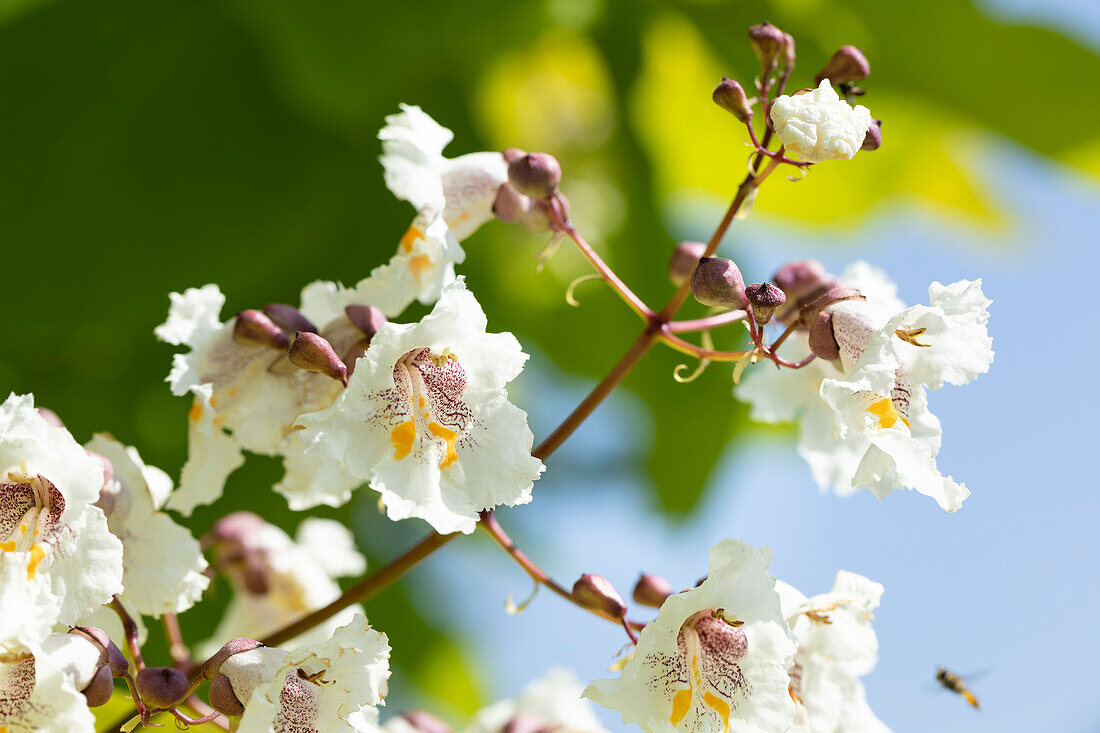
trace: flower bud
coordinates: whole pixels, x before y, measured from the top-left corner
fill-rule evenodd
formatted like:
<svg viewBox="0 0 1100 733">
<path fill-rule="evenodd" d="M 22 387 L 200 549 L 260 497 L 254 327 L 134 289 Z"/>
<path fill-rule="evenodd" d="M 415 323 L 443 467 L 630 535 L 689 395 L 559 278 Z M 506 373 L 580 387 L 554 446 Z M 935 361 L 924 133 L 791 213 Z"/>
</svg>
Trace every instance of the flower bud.
<svg viewBox="0 0 1100 733">
<path fill-rule="evenodd" d="M 593 574 L 584 574 L 575 583 L 572 590 L 572 597 L 578 604 L 587 609 L 603 613 L 616 618 L 623 618 L 627 610 L 625 603 L 617 591 L 607 579 L 599 575 Z"/>
<path fill-rule="evenodd" d="M 55 412 L 45 407 L 35 407 L 36 410 L 40 417 L 48 424 L 53 427 L 65 427 L 63 422 Z"/>
<path fill-rule="evenodd" d="M 810 327 L 808 340 L 810 350 L 815 356 L 830 361 L 839 357 L 839 345 L 834 334 L 832 324 L 832 313 L 826 310 L 819 312 Z"/>
<path fill-rule="evenodd" d="M 241 717 L 244 712 L 244 706 L 237 697 L 227 676 L 220 673 L 214 676 L 210 683 L 207 695 L 210 706 L 219 712 L 230 717 Z"/>
<path fill-rule="evenodd" d="M 201 665 L 202 676 L 206 679 L 213 679 L 220 669 L 222 664 L 230 657 L 236 654 L 252 650 L 264 646 L 261 642 L 247 638 L 235 638 L 225 644 L 212 656 Z"/>
<path fill-rule="evenodd" d="M 538 715 L 526 711 L 520 710 L 515 712 L 511 719 L 500 729 L 500 733 L 550 733 L 553 731 L 562 729 L 561 727 L 550 723 Z"/>
<path fill-rule="evenodd" d="M 780 53 L 786 43 L 786 34 L 768 21 L 764 23 L 752 26 L 748 30 L 749 42 L 763 69 L 771 69 L 779 59 Z"/>
<path fill-rule="evenodd" d="M 743 87 L 735 80 L 725 77 L 713 91 L 712 98 L 716 104 L 732 114 L 742 123 L 749 123 L 753 116 L 753 111 Z"/>
<path fill-rule="evenodd" d="M 84 637 L 101 650 L 99 664 L 110 668 L 112 676 L 119 677 L 125 676 L 129 668 L 129 662 L 121 651 L 103 630 L 97 627 L 89 626 L 74 626 L 69 633 Z"/>
<path fill-rule="evenodd" d="M 338 381 L 347 386 L 347 370 L 346 366 L 326 339 L 314 333 L 303 331 L 298 331 L 287 353 L 290 362 L 299 368 L 320 373 Z"/>
<path fill-rule="evenodd" d="M 278 327 L 288 332 L 304 331 L 318 334 L 318 328 L 295 307 L 284 304 L 273 303 L 264 306 L 263 311 Z"/>
<path fill-rule="evenodd" d="M 285 350 L 289 345 L 289 337 L 266 315 L 260 311 L 250 309 L 238 313 L 234 324 L 233 337 L 236 342 L 243 345 L 264 347 Z"/>
<path fill-rule="evenodd" d="M 792 35 L 788 33 L 784 33 L 783 43 L 780 49 L 780 61 L 784 67 L 793 67 L 796 55 L 795 46 L 795 41 Z"/>
<path fill-rule="evenodd" d="M 859 299 L 865 299 L 858 290 L 840 285 L 835 285 L 816 297 L 802 305 L 800 311 L 800 318 L 802 325 L 808 327 L 812 326 L 820 312 L 830 305 L 844 300 Z"/>
<path fill-rule="evenodd" d="M 98 670 L 90 683 L 81 691 L 86 699 L 86 704 L 90 707 L 97 707 L 106 704 L 112 697 L 114 690 L 111 668 L 108 666 L 103 666 Z"/>
<path fill-rule="evenodd" d="M 845 45 L 835 52 L 822 70 L 815 76 L 815 85 L 820 85 L 824 79 L 828 79 L 832 84 L 837 85 L 862 80 L 870 74 L 870 64 L 861 50 L 851 45 Z"/>
<path fill-rule="evenodd" d="M 704 305 L 734 309 L 745 307 L 746 303 L 744 283 L 740 271 L 734 262 L 726 258 L 714 257 L 702 257 L 693 271 L 690 278 L 691 289 L 695 299 Z"/>
<path fill-rule="evenodd" d="M 633 599 L 638 604 L 651 607 L 659 608 L 672 593 L 672 588 L 668 581 L 661 576 L 650 574 L 641 574 L 633 590 Z"/>
<path fill-rule="evenodd" d="M 369 342 L 387 321 L 385 316 L 380 309 L 369 305 L 349 305 L 344 308 L 346 316 L 364 335 Z"/>
<path fill-rule="evenodd" d="M 668 262 L 668 271 L 671 282 L 678 287 L 688 280 L 699 261 L 705 252 L 707 245 L 701 242 L 683 241 L 676 246 Z"/>
<path fill-rule="evenodd" d="M 508 164 L 508 177 L 511 184 L 516 190 L 525 195 L 538 199 L 547 199 L 555 193 L 560 182 L 562 173 L 560 165 L 554 156 L 544 153 L 530 153 L 525 156 L 517 158 Z"/>
<path fill-rule="evenodd" d="M 422 733 L 451 733 L 452 729 L 446 722 L 428 712 L 416 710 L 403 713 L 401 716 L 411 727 Z"/>
<path fill-rule="evenodd" d="M 501 153 L 506 163 L 510 163 L 519 158 L 524 157 L 527 153 L 522 149 L 514 147 L 511 147 L 506 149 Z"/>
<path fill-rule="evenodd" d="M 805 293 L 823 283 L 829 276 L 822 264 L 813 260 L 786 263 L 773 277 L 773 282 L 783 290 L 788 300 L 795 300 Z"/>
<path fill-rule="evenodd" d="M 519 221 L 531 211 L 532 203 L 531 198 L 520 193 L 508 183 L 504 183 L 499 187 L 492 209 L 495 216 L 502 221 L 509 223 Z"/>
<path fill-rule="evenodd" d="M 148 667 L 139 671 L 135 679 L 135 686 L 141 700 L 149 707 L 166 709 L 174 706 L 181 702 L 186 696 L 188 688 L 187 676 L 177 669 L 166 667 Z"/>
<path fill-rule="evenodd" d="M 777 286 L 771 283 L 757 283 L 749 285 L 746 289 L 746 297 L 753 307 L 753 316 L 757 323 L 762 326 L 770 321 L 776 310 L 784 304 L 786 300 L 784 292 Z"/>
<path fill-rule="evenodd" d="M 877 150 L 882 144 L 882 131 L 881 129 L 882 121 L 873 119 L 871 124 L 866 134 L 860 150 L 867 151 Z"/>
</svg>

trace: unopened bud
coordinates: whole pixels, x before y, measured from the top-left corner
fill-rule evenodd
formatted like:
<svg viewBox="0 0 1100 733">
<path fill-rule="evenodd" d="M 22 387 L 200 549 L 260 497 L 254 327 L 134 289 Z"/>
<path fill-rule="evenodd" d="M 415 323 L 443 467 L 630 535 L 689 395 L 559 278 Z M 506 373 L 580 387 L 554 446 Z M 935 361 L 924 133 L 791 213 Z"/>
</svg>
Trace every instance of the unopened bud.
<svg viewBox="0 0 1100 733">
<path fill-rule="evenodd" d="M 184 673 L 174 668 L 164 667 L 148 667 L 139 671 L 135 679 L 135 686 L 139 697 L 148 707 L 169 709 L 181 702 L 186 696 L 188 688 L 188 680 Z"/>
<path fill-rule="evenodd" d="M 88 640 L 100 650 L 99 665 L 108 667 L 114 677 L 123 677 L 129 669 L 129 663 L 121 651 L 101 628 L 91 626 L 74 626 L 69 633 L 83 637 Z"/>
<path fill-rule="evenodd" d="M 712 99 L 716 104 L 732 114 L 742 123 L 749 123 L 753 116 L 753 111 L 743 87 L 735 80 L 723 77 L 722 81 L 717 85 L 712 94 Z"/>
<path fill-rule="evenodd" d="M 788 33 L 783 33 L 784 39 L 780 51 L 779 57 L 782 65 L 789 68 L 794 66 L 796 54 L 795 41 L 792 35 Z"/>
<path fill-rule="evenodd" d="M 672 588 L 668 581 L 661 576 L 650 574 L 641 574 L 633 590 L 633 599 L 638 604 L 651 607 L 659 608 L 672 593 Z"/>
<path fill-rule="evenodd" d="M 364 335 L 369 342 L 387 321 L 381 310 L 376 307 L 368 305 L 350 305 L 345 307 L 345 313 L 347 317 Z"/>
<path fill-rule="evenodd" d="M 102 666 L 96 673 L 89 684 L 81 691 L 86 699 L 86 704 L 90 707 L 97 707 L 106 704 L 112 697 L 114 690 L 112 674 L 109 666 Z"/>
<path fill-rule="evenodd" d="M 813 325 L 819 313 L 823 311 L 828 306 L 840 301 L 856 299 L 865 299 L 858 290 L 844 286 L 838 285 L 829 289 L 801 307 L 800 316 L 802 325 L 809 327 Z"/>
<path fill-rule="evenodd" d="M 676 246 L 668 262 L 668 271 L 671 282 L 678 287 L 690 278 L 692 272 L 705 252 L 707 247 L 705 243 L 690 241 L 683 241 Z"/>
<path fill-rule="evenodd" d="M 422 733 L 451 733 L 452 729 L 446 722 L 428 712 L 416 710 L 403 713 L 401 716 L 411 727 Z"/>
<path fill-rule="evenodd" d="M 705 305 L 733 309 L 745 307 L 746 303 L 744 283 L 738 267 L 731 259 L 717 257 L 702 257 L 690 277 L 691 290 L 696 300 Z"/>
<path fill-rule="evenodd" d="M 864 139 L 861 150 L 866 151 L 873 151 L 878 149 L 882 143 L 882 129 L 881 131 L 882 120 L 872 120 Z"/>
<path fill-rule="evenodd" d="M 554 156 L 545 153 L 530 153 L 525 156 L 517 158 L 508 164 L 508 177 L 511 184 L 518 192 L 536 199 L 546 199 L 555 193 L 560 182 L 562 173 L 560 165 Z"/>
<path fill-rule="evenodd" d="M 209 705 L 219 712 L 230 717 L 241 717 L 244 712 L 244 706 L 237 697 L 227 676 L 219 673 L 211 680 L 207 694 Z"/>
<path fill-rule="evenodd" d="M 822 284 L 829 276 L 822 264 L 814 260 L 786 263 L 773 277 L 773 282 L 781 288 L 789 300 L 794 300 L 810 290 Z"/>
<path fill-rule="evenodd" d="M 238 314 L 234 324 L 233 337 L 236 342 L 244 345 L 255 346 L 284 350 L 289 346 L 289 338 L 270 317 L 258 310 L 249 309 Z"/>
<path fill-rule="evenodd" d="M 492 209 L 495 216 L 502 221 L 509 223 L 520 221 L 530 212 L 532 205 L 532 199 L 516 190 L 510 183 L 504 183 L 499 188 Z"/>
<path fill-rule="evenodd" d="M 785 33 L 769 22 L 752 26 L 748 30 L 748 36 L 750 44 L 758 59 L 763 69 L 771 69 L 777 63 L 781 51 L 786 42 Z"/>
<path fill-rule="evenodd" d="M 519 158 L 524 157 L 527 153 L 522 149 L 514 147 L 511 147 L 506 149 L 501 153 L 506 163 L 510 163 Z"/>
<path fill-rule="evenodd" d="M 757 323 L 762 326 L 770 321 L 776 310 L 784 304 L 786 300 L 783 290 L 771 283 L 756 283 L 749 285 L 746 289 L 746 297 L 753 307 L 753 316 Z"/>
<path fill-rule="evenodd" d="M 572 590 L 572 598 L 580 605 L 588 609 L 603 613 L 616 618 L 621 618 L 625 616 L 627 609 L 624 601 L 617 591 L 607 579 L 599 575 L 593 574 L 584 574 L 575 583 Z"/>
<path fill-rule="evenodd" d="M 202 676 L 206 679 L 213 679 L 220 669 L 222 664 L 230 657 L 236 654 L 249 651 L 264 646 L 261 642 L 247 638 L 235 638 L 225 644 L 212 656 L 201 665 Z"/>
<path fill-rule="evenodd" d="M 63 422 L 55 412 L 45 407 L 37 407 L 36 410 L 46 423 L 53 427 L 65 427 Z"/>
<path fill-rule="evenodd" d="M 318 328 L 295 307 L 285 304 L 272 303 L 264 306 L 263 311 L 277 326 L 288 332 L 304 331 L 318 334 Z"/>
<path fill-rule="evenodd" d="M 832 323 L 832 313 L 826 310 L 818 313 L 809 330 L 809 348 L 814 355 L 825 360 L 833 360 L 839 357 L 839 346 L 834 334 Z"/>
<path fill-rule="evenodd" d="M 550 733 L 556 730 L 560 730 L 560 726 L 555 725 L 550 723 L 538 715 L 522 710 L 518 710 L 508 722 L 500 729 L 500 733 Z"/>
<path fill-rule="evenodd" d="M 298 331 L 287 353 L 290 362 L 299 368 L 320 373 L 338 381 L 347 387 L 347 367 L 326 339 L 314 333 Z"/>
<path fill-rule="evenodd" d="M 828 79 L 832 84 L 837 85 L 862 80 L 870 74 L 870 66 L 866 57 L 860 49 L 850 45 L 845 45 L 835 52 L 822 70 L 815 76 L 815 85 L 820 85 L 823 80 Z"/>
</svg>

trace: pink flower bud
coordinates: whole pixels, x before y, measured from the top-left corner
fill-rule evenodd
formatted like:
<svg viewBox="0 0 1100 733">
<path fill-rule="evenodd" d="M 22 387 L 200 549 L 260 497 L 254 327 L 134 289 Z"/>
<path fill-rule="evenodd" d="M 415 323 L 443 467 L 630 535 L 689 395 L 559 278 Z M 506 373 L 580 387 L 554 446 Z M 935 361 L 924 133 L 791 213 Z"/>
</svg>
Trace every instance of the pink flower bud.
<svg viewBox="0 0 1100 733">
<path fill-rule="evenodd" d="M 809 330 L 809 348 L 814 355 L 825 360 L 833 360 L 839 357 L 839 345 L 833 332 L 831 311 L 823 310 L 818 313 Z"/>
<path fill-rule="evenodd" d="M 520 221 L 531 211 L 532 203 L 531 198 L 522 194 L 507 182 L 499 187 L 492 209 L 495 216 L 502 221 L 509 223 Z"/>
<path fill-rule="evenodd" d="M 633 599 L 638 604 L 651 607 L 659 608 L 672 593 L 672 588 L 668 581 L 661 576 L 650 574 L 641 574 L 633 590 Z"/>
<path fill-rule="evenodd" d="M 75 626 L 68 632 L 84 637 L 101 650 L 99 664 L 109 667 L 113 676 L 120 677 L 125 675 L 129 668 L 129 662 L 120 650 L 103 630 L 97 627 L 89 626 Z"/>
<path fill-rule="evenodd" d="M 289 337 L 266 315 L 260 311 L 250 309 L 243 311 L 237 315 L 234 325 L 233 335 L 234 341 L 242 345 L 263 347 L 284 350 L 289 346 Z"/>
<path fill-rule="evenodd" d="M 732 114 L 742 123 L 749 123 L 753 116 L 753 111 L 743 87 L 735 80 L 725 77 L 713 91 L 712 98 L 716 104 Z"/>
<path fill-rule="evenodd" d="M 148 707 L 166 709 L 175 706 L 185 698 L 188 688 L 187 676 L 177 669 L 166 667 L 148 667 L 139 671 L 135 679 L 135 687 L 141 699 Z"/>
<path fill-rule="evenodd" d="M 291 363 L 302 369 L 317 372 L 341 382 L 346 388 L 347 384 L 347 370 L 346 366 L 326 339 L 314 333 L 303 331 L 298 331 L 288 351 L 288 357 Z"/>
<path fill-rule="evenodd" d="M 81 691 L 85 696 L 88 707 L 97 707 L 107 703 L 111 698 L 114 692 L 114 688 L 111 670 L 109 666 L 103 666 L 98 670 L 90 683 Z"/>
<path fill-rule="evenodd" d="M 840 285 L 836 285 L 830 288 L 820 295 L 801 305 L 799 317 L 803 326 L 809 327 L 813 325 L 819 313 L 830 305 L 840 301 L 856 299 L 865 299 L 858 290 Z"/>
<path fill-rule="evenodd" d="M 785 33 L 769 22 L 751 26 L 748 30 L 749 42 L 763 69 L 772 68 L 780 58 L 780 53 L 787 42 Z"/>
<path fill-rule="evenodd" d="M 784 292 L 776 285 L 769 283 L 757 283 L 749 285 L 746 289 L 746 297 L 753 307 L 753 317 L 759 325 L 764 325 L 770 321 L 776 310 L 784 304 L 786 300 Z"/>
<path fill-rule="evenodd" d="M 244 706 L 236 696 L 229 679 L 226 675 L 217 673 L 211 681 L 207 695 L 209 704 L 217 711 L 229 717 L 241 717 L 245 710 Z"/>
<path fill-rule="evenodd" d="M 817 287 L 830 277 L 822 264 L 813 260 L 786 263 L 773 277 L 773 282 L 783 290 L 788 300 L 795 300 L 811 289 Z"/>
<path fill-rule="evenodd" d="M 678 287 L 688 279 L 706 250 L 707 245 L 701 242 L 683 241 L 676 246 L 668 262 L 668 271 L 671 282 Z"/>
<path fill-rule="evenodd" d="M 878 149 L 882 143 L 882 129 L 881 131 L 882 120 L 873 120 L 866 134 L 862 145 L 861 150 L 866 151 L 873 151 Z"/>
<path fill-rule="evenodd" d="M 202 676 L 206 679 L 213 679 L 220 669 L 222 664 L 230 657 L 236 654 L 252 650 L 264 646 L 261 642 L 247 638 L 235 638 L 225 644 L 212 656 L 201 665 Z"/>
<path fill-rule="evenodd" d="M 369 305 L 350 305 L 345 307 L 345 313 L 347 317 L 364 335 L 369 342 L 387 321 L 385 316 L 380 309 Z"/>
<path fill-rule="evenodd" d="M 784 67 L 793 67 L 796 56 L 795 41 L 792 35 L 788 33 L 784 33 L 783 43 L 780 48 L 780 61 Z"/>
<path fill-rule="evenodd" d="M 845 45 L 835 52 L 822 70 L 815 76 L 815 85 L 820 85 L 824 79 L 828 79 L 832 84 L 837 85 L 862 80 L 870 74 L 870 64 L 861 50 L 851 45 Z"/>
<path fill-rule="evenodd" d="M 560 182 L 562 173 L 560 165 L 553 156 L 545 153 L 531 153 L 509 162 L 508 169 L 508 177 L 511 184 L 518 192 L 536 199 L 547 199 L 555 193 Z"/>
<path fill-rule="evenodd" d="M 401 716 L 408 724 L 421 733 L 451 733 L 452 729 L 446 722 L 428 712 L 416 710 L 403 713 Z"/>
<path fill-rule="evenodd" d="M 705 305 L 733 309 L 744 308 L 747 303 L 742 276 L 736 264 L 727 258 L 713 257 L 702 257 L 693 271 L 690 279 L 691 289 L 696 300 Z"/>
<path fill-rule="evenodd" d="M 264 306 L 263 311 L 277 326 L 287 332 L 304 331 L 318 333 L 318 328 L 295 307 L 284 304 L 273 303 Z"/>
<path fill-rule="evenodd" d="M 526 151 L 515 147 L 511 147 L 506 149 L 501 153 L 506 163 L 510 163 L 519 158 L 521 158 L 527 155 Z"/>
<path fill-rule="evenodd" d="M 628 610 L 621 596 L 607 579 L 599 575 L 593 574 L 585 574 L 575 582 L 571 595 L 578 604 L 588 609 L 606 614 L 615 618 L 623 618 Z"/>
</svg>

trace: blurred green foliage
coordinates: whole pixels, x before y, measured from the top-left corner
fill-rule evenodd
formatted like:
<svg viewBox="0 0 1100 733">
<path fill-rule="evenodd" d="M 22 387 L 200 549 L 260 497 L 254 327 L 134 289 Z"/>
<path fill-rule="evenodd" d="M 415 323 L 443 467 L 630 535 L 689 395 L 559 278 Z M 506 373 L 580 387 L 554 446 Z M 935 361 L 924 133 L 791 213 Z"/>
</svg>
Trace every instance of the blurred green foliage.
<svg viewBox="0 0 1100 733">
<path fill-rule="evenodd" d="M 1091 171 L 1100 170 L 1100 98 L 1079 88 L 1079 80 L 1100 77 L 1100 58 L 1057 32 L 997 22 L 966 1 L 932 0 L 911 4 L 813 0 L 682 2 L 550 0 L 542 2 L 353 2 L 349 0 L 204 0 L 165 2 L 57 0 L 0 5 L 0 83 L 5 102 L 0 121 L 0 217 L 6 266 L 0 387 L 30 393 L 61 414 L 79 440 L 105 429 L 140 449 L 147 460 L 176 474 L 185 457 L 187 400 L 172 398 L 164 383 L 172 350 L 152 340 L 171 291 L 216 281 L 228 295 L 227 313 L 269 302 L 296 302 L 299 287 L 318 277 L 353 283 L 391 254 L 412 213 L 382 185 L 375 132 L 400 101 L 419 104 L 456 133 L 450 154 L 515 145 L 559 155 L 579 226 L 642 297 L 657 306 L 671 294 L 663 266 L 676 238 L 706 238 L 744 171 L 743 131 L 708 99 L 722 73 L 750 83 L 756 65 L 744 38 L 744 27 L 768 18 L 797 37 L 800 63 L 793 85 L 803 87 L 836 47 L 851 42 L 866 49 L 874 68 L 866 104 L 885 121 L 885 146 L 850 165 L 821 166 L 799 185 L 774 180 L 763 191 L 755 211 L 814 226 L 849 227 L 886 202 L 916 202 L 983 227 L 1005 223 L 975 180 L 969 143 L 989 132 Z M 466 274 L 496 330 L 512 330 L 564 372 L 596 379 L 622 354 L 639 326 L 611 294 L 590 285 L 580 309 L 566 307 L 561 292 L 587 265 L 565 249 L 539 274 L 532 258 L 544 239 L 493 223 L 467 242 Z M 712 368 L 691 386 L 670 379 L 680 356 L 658 350 L 624 384 L 652 410 L 653 445 L 675 445 L 675 457 L 638 445 L 652 481 L 638 490 L 670 515 L 690 511 L 745 414 L 731 401 L 713 402 L 730 391 L 728 369 Z M 441 628 L 422 622 L 411 590 L 402 586 L 371 604 L 370 615 L 399 649 L 394 680 L 412 681 L 458 714 L 480 704 L 476 672 Z M 223 501 L 196 514 L 190 526 L 200 535 L 217 516 L 238 508 L 254 509 L 287 528 L 298 522 L 267 490 L 280 471 L 275 462 L 253 458 L 231 481 Z M 374 516 L 374 495 L 361 491 L 353 505 L 326 514 L 352 521 L 375 566 L 422 531 L 423 526 L 394 526 Z M 1037 121 L 1034 105 L 1073 97 L 1074 137 Z M 216 585 L 209 607 L 184 617 L 184 631 L 196 636 L 211 627 L 226 590 Z M 712 204 L 716 217 L 674 230 L 675 214 L 687 199 Z M 742 240 L 735 226 L 724 247 L 732 256 L 761 244 Z"/>
</svg>

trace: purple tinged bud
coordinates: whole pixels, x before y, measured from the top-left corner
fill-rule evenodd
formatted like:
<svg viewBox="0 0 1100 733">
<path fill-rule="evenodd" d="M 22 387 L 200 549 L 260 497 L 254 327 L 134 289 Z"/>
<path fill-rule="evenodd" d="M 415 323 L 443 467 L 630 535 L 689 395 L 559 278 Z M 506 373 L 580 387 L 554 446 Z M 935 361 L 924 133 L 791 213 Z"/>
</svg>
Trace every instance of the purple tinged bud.
<svg viewBox="0 0 1100 733">
<path fill-rule="evenodd" d="M 555 730 L 560 730 L 559 726 L 549 723 L 539 716 L 529 712 L 520 710 L 516 712 L 513 716 L 501 729 L 500 733 L 549 733 Z"/>
<path fill-rule="evenodd" d="M 701 242 L 687 241 L 682 241 L 675 248 L 668 262 L 668 270 L 670 281 L 679 288 L 688 279 L 706 250 L 707 245 Z"/>
<path fill-rule="evenodd" d="M 527 152 L 519 148 L 511 147 L 503 151 L 502 155 L 506 163 L 510 163 L 527 155 Z"/>
<path fill-rule="evenodd" d="M 263 311 L 278 327 L 288 332 L 304 331 L 318 334 L 318 328 L 296 308 L 290 305 L 274 303 L 264 306 Z"/>
<path fill-rule="evenodd" d="M 762 68 L 768 69 L 774 66 L 779 59 L 780 53 L 786 42 L 785 33 L 769 22 L 751 26 L 748 30 L 749 43 L 757 57 Z"/>
<path fill-rule="evenodd" d="M 773 277 L 773 282 L 783 290 L 789 300 L 796 299 L 813 288 L 817 287 L 830 277 L 822 264 L 813 260 L 786 263 Z"/>
<path fill-rule="evenodd" d="M 792 35 L 788 33 L 783 33 L 784 38 L 780 50 L 780 61 L 784 67 L 793 67 L 795 62 L 796 52 L 795 41 Z"/>
<path fill-rule="evenodd" d="M 576 581 L 572 589 L 572 598 L 582 607 L 605 614 L 614 618 L 623 618 L 627 610 L 625 603 L 619 593 L 607 579 L 599 575 L 593 574 L 584 574 Z"/>
<path fill-rule="evenodd" d="M 856 299 L 865 299 L 858 290 L 848 287 L 837 285 L 830 288 L 801 307 L 800 314 L 800 319 L 803 326 L 809 327 L 813 325 L 819 313 L 823 311 L 828 306 L 840 301 Z"/>
<path fill-rule="evenodd" d="M 100 649 L 100 657 L 99 664 L 109 667 L 113 676 L 118 677 L 124 676 L 129 669 L 129 662 L 121 651 L 103 630 L 97 627 L 89 626 L 75 626 L 69 632 L 83 637 L 87 639 Z"/>
<path fill-rule="evenodd" d="M 651 607 L 659 608 L 663 603 L 673 592 L 672 588 L 669 582 L 661 576 L 650 574 L 641 574 L 633 590 L 633 599 L 638 604 Z"/>
<path fill-rule="evenodd" d="M 350 305 L 345 307 L 345 313 L 347 317 L 364 335 L 369 343 L 375 334 L 387 323 L 387 319 L 379 308 L 368 305 Z"/>
<path fill-rule="evenodd" d="M 298 331 L 287 353 L 290 362 L 299 368 L 320 373 L 338 381 L 347 387 L 347 367 L 326 339 L 314 333 L 303 331 Z"/>
<path fill-rule="evenodd" d="M 446 722 L 428 712 L 416 710 L 403 713 L 401 716 L 408 724 L 421 733 L 451 733 L 452 729 Z"/>
<path fill-rule="evenodd" d="M 86 699 L 86 702 L 89 707 L 97 707 L 107 703 L 111 698 L 113 694 L 114 688 L 111 670 L 109 666 L 103 666 L 98 670 L 90 683 L 82 691 Z"/>
<path fill-rule="evenodd" d="M 873 151 L 878 149 L 882 143 L 882 120 L 873 120 L 866 134 L 860 150 L 867 151 Z"/>
<path fill-rule="evenodd" d="M 845 45 L 835 52 L 822 70 L 815 76 L 815 84 L 819 85 L 825 78 L 835 85 L 858 81 L 867 77 L 870 73 L 870 66 L 866 57 L 860 49 L 850 45 Z"/>
<path fill-rule="evenodd" d="M 174 668 L 164 667 L 148 667 L 139 671 L 135 679 L 135 686 L 141 700 L 149 707 L 166 709 L 175 706 L 185 698 L 188 688 L 188 679 L 184 673 Z"/>
<path fill-rule="evenodd" d="M 555 193 L 560 182 L 562 173 L 560 165 L 554 156 L 544 153 L 531 153 L 509 162 L 508 169 L 508 177 L 511 184 L 518 192 L 536 199 L 547 199 Z"/>
<path fill-rule="evenodd" d="M 776 310 L 784 304 L 786 300 L 783 290 L 771 283 L 753 283 L 746 288 L 746 297 L 753 307 L 753 317 L 759 325 L 764 325 L 770 321 Z"/>
<path fill-rule="evenodd" d="M 208 702 L 215 710 L 229 717 L 239 717 L 243 715 L 245 708 L 237 697 L 227 676 L 219 673 L 210 682 L 208 693 Z"/>
<path fill-rule="evenodd" d="M 727 258 L 713 257 L 702 257 L 690 276 L 691 289 L 696 300 L 705 305 L 733 309 L 744 308 L 746 304 L 745 289 L 741 274 L 736 264 Z"/>
<path fill-rule="evenodd" d="M 833 360 L 839 357 L 839 346 L 834 334 L 832 323 L 832 316 L 831 312 L 824 310 L 819 312 L 809 329 L 809 348 L 814 355 L 825 360 Z"/>
<path fill-rule="evenodd" d="M 531 211 L 532 205 L 531 198 L 522 194 L 507 182 L 499 187 L 492 209 L 495 216 L 502 221 L 509 223 L 520 221 Z"/>
<path fill-rule="evenodd" d="M 370 344 L 370 340 L 364 338 L 355 342 L 349 346 L 343 355 L 342 358 L 347 367 L 347 376 L 350 378 L 354 372 L 358 359 L 365 355 Z"/>
<path fill-rule="evenodd" d="M 37 407 L 36 410 L 46 423 L 53 427 L 65 427 L 63 422 L 55 412 L 45 407 Z"/>
<path fill-rule="evenodd" d="M 247 638 L 235 638 L 225 644 L 212 656 L 201 665 L 202 676 L 206 679 L 213 679 L 219 671 L 222 664 L 230 657 L 236 654 L 253 650 L 265 646 L 261 642 Z"/>
<path fill-rule="evenodd" d="M 234 341 L 242 345 L 266 347 L 274 349 L 285 350 L 289 345 L 289 338 L 279 327 L 275 322 L 261 311 L 251 309 L 243 311 L 237 315 L 234 325 L 233 335 Z"/>
<path fill-rule="evenodd" d="M 716 104 L 732 114 L 742 123 L 749 123 L 753 116 L 753 111 L 743 87 L 735 80 L 723 77 L 721 82 L 717 85 L 712 94 L 712 99 Z"/>
</svg>

